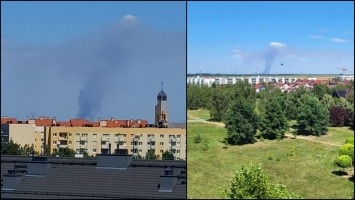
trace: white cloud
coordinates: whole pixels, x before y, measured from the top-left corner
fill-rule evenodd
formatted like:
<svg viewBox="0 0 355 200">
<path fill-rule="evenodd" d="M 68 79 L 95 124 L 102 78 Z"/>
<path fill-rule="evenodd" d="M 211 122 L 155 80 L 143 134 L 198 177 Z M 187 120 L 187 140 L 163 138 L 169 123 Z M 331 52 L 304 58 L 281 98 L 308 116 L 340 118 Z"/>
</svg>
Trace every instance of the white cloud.
<svg viewBox="0 0 355 200">
<path fill-rule="evenodd" d="M 269 45 L 273 47 L 280 48 L 284 47 L 287 45 L 279 42 L 271 42 Z"/>
<path fill-rule="evenodd" d="M 346 43 L 347 41 L 347 40 L 340 38 L 333 38 L 329 39 L 329 41 L 339 43 Z"/>
<path fill-rule="evenodd" d="M 316 39 L 326 39 L 326 37 L 321 35 L 310 35 L 309 38 Z"/>
<path fill-rule="evenodd" d="M 126 15 L 122 18 L 125 20 L 127 20 L 131 21 L 138 20 L 136 19 L 138 18 L 133 15 L 128 15 L 130 14 Z"/>
</svg>

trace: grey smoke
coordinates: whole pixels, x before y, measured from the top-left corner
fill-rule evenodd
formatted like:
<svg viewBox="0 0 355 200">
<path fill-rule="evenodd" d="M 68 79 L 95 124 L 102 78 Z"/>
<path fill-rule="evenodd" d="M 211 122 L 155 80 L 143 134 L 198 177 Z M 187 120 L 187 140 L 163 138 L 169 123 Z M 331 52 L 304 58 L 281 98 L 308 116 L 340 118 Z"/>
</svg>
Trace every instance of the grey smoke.
<svg viewBox="0 0 355 200">
<path fill-rule="evenodd" d="M 265 68 L 263 72 L 263 74 L 269 74 L 272 66 L 273 66 L 275 57 L 277 56 L 286 45 L 278 42 L 271 42 L 264 55 L 265 61 Z"/>
</svg>

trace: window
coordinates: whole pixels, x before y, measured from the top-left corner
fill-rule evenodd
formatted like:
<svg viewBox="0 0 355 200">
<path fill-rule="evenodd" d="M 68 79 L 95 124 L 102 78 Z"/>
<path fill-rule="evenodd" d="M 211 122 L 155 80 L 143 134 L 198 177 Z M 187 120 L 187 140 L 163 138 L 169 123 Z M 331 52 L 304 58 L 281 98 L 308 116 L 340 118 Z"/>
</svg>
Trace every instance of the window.
<svg viewBox="0 0 355 200">
<path fill-rule="evenodd" d="M 142 149 L 139 149 L 139 152 L 142 152 Z"/>
<path fill-rule="evenodd" d="M 133 152 L 132 148 L 130 151 Z"/>
<path fill-rule="evenodd" d="M 150 145 L 150 142 L 147 142 L 147 145 Z"/>
<path fill-rule="evenodd" d="M 164 153 L 164 151 L 162 150 L 160 150 L 160 153 Z"/>
<path fill-rule="evenodd" d="M 103 134 L 103 137 L 109 138 L 110 135 L 108 134 Z"/>
<path fill-rule="evenodd" d="M 72 133 L 69 133 L 69 137 L 72 137 Z"/>
<path fill-rule="evenodd" d="M 97 145 L 97 141 L 93 141 L 93 145 Z"/>
<path fill-rule="evenodd" d="M 142 142 L 139 142 L 139 145 L 142 145 Z"/>
<path fill-rule="evenodd" d="M 160 142 L 160 145 L 163 146 L 165 144 L 162 142 Z"/>
<path fill-rule="evenodd" d="M 79 153 L 79 149 L 76 149 L 76 153 Z"/>
<path fill-rule="evenodd" d="M 180 153 L 180 150 L 177 150 L 177 153 Z"/>
<path fill-rule="evenodd" d="M 131 145 L 133 145 L 133 142 L 131 142 Z"/>
<path fill-rule="evenodd" d="M 123 146 L 126 146 L 126 142 L 124 142 Z"/>
<path fill-rule="evenodd" d="M 174 138 L 174 135 L 169 135 L 169 138 Z"/>
<path fill-rule="evenodd" d="M 96 153 L 96 149 L 93 149 L 93 152 Z"/>
<path fill-rule="evenodd" d="M 94 132 L 93 137 L 96 138 L 97 136 L 96 132 L 95 134 Z"/>
<path fill-rule="evenodd" d="M 115 134 L 115 138 L 118 138 L 118 134 Z"/>
<path fill-rule="evenodd" d="M 143 134 L 140 134 L 140 137 L 143 137 Z"/>
<path fill-rule="evenodd" d="M 178 135 L 177 134 L 177 138 L 180 138 L 182 136 Z"/>
<path fill-rule="evenodd" d="M 69 144 L 72 144 L 72 141 L 69 141 Z"/>
<path fill-rule="evenodd" d="M 76 133 L 76 137 L 79 138 L 80 137 L 80 133 Z"/>
<path fill-rule="evenodd" d="M 53 136 L 56 137 L 57 135 L 57 133 L 53 133 Z"/>
<path fill-rule="evenodd" d="M 53 144 L 57 144 L 57 141 L 53 141 Z"/>
<path fill-rule="evenodd" d="M 164 135 L 162 134 L 161 133 L 160 138 L 164 138 Z"/>
<path fill-rule="evenodd" d="M 127 134 L 122 134 L 125 139 L 126 135 Z"/>
<path fill-rule="evenodd" d="M 83 133 L 82 136 L 83 137 L 88 137 L 88 134 L 87 133 Z"/>
<path fill-rule="evenodd" d="M 131 134 L 131 138 L 135 137 L 134 136 L 134 134 Z"/>
</svg>

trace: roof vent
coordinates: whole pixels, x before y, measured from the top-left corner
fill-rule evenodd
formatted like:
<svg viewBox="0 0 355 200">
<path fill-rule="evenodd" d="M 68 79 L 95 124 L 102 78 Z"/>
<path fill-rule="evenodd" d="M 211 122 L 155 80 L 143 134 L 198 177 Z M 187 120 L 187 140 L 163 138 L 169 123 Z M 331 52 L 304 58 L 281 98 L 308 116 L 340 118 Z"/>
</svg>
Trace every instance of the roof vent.
<svg viewBox="0 0 355 200">
<path fill-rule="evenodd" d="M 3 185 L 2 190 L 15 190 L 18 185 L 21 181 L 21 175 L 17 174 L 15 170 L 13 168 L 12 170 L 8 170 L 8 174 L 4 174 L 3 177 Z"/>
<path fill-rule="evenodd" d="M 32 157 L 32 162 L 29 162 L 27 165 L 27 175 L 25 176 L 43 176 L 47 174 L 51 168 L 52 164 L 51 163 L 47 161 L 47 157 L 41 156 Z"/>
<path fill-rule="evenodd" d="M 161 175 L 160 178 L 160 187 L 159 192 L 172 192 L 177 182 L 177 177 L 178 176 L 174 175 L 173 166 L 169 166 L 171 167 L 164 169 L 164 175 Z"/>
<path fill-rule="evenodd" d="M 132 161 L 133 158 L 132 155 L 124 154 L 98 154 L 97 156 L 96 154 L 97 163 L 97 167 L 95 168 L 108 169 L 119 169 L 126 170 Z M 126 151 L 119 151 L 119 153 L 126 153 Z"/>
</svg>

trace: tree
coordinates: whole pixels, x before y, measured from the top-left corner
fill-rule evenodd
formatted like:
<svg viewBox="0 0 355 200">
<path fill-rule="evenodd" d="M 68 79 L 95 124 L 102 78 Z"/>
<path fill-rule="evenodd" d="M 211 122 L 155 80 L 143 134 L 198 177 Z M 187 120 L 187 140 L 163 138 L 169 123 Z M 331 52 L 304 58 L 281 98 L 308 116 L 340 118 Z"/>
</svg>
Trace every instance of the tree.
<svg viewBox="0 0 355 200">
<path fill-rule="evenodd" d="M 278 138 L 276 139 L 281 139 L 284 135 L 287 130 L 288 130 L 288 126 L 287 119 L 283 110 L 279 99 L 281 98 L 274 98 L 270 99 L 266 104 L 266 110 L 265 114 L 260 121 L 260 130 L 263 137 L 264 138 L 273 139 Z"/>
<path fill-rule="evenodd" d="M 219 88 L 215 88 L 213 93 L 212 94 L 211 98 L 210 105 L 209 109 L 211 118 L 217 121 L 222 121 L 224 117 L 224 115 L 228 107 L 229 101 L 229 99 L 226 92 L 222 88 L 218 87 Z"/>
<path fill-rule="evenodd" d="M 309 135 L 310 134 L 316 135 L 318 136 L 326 134 L 328 130 L 329 122 L 329 115 L 328 111 L 320 102 L 316 97 L 306 94 L 305 94 L 301 96 L 300 100 L 301 104 L 299 108 L 298 109 L 298 113 L 296 117 L 297 123 L 295 126 L 296 131 L 298 135 L 303 134 Z"/>
<path fill-rule="evenodd" d="M 155 149 L 150 149 L 152 150 L 149 150 L 146 152 L 145 159 L 150 160 L 155 160 L 159 159 L 159 155 L 156 155 L 155 153 Z"/>
<path fill-rule="evenodd" d="M 21 155 L 23 153 L 23 149 L 21 149 L 21 145 L 15 142 L 14 143 L 12 139 L 10 139 L 9 143 L 5 144 L 2 143 L 3 146 L 1 148 L 1 155 Z"/>
<path fill-rule="evenodd" d="M 170 152 L 167 150 L 162 154 L 162 160 L 174 160 L 174 155 Z"/>
<path fill-rule="evenodd" d="M 331 108 L 329 113 L 330 121 L 331 126 L 338 127 L 342 127 L 345 123 L 345 121 L 347 117 L 347 112 L 344 108 L 336 106 L 335 106 Z"/>
<path fill-rule="evenodd" d="M 335 102 L 334 98 L 330 95 L 329 94 L 325 94 L 321 100 L 321 104 L 327 108 L 329 110 L 333 107 L 335 106 Z"/>
<path fill-rule="evenodd" d="M 69 149 L 67 146 L 66 148 L 62 148 L 54 149 L 52 154 L 53 156 L 57 156 L 58 155 L 60 157 L 75 157 L 76 152 L 72 149 Z"/>
<path fill-rule="evenodd" d="M 225 121 L 225 126 L 227 130 L 227 136 L 226 140 L 230 144 L 243 144 L 252 143 L 255 141 L 254 137 L 256 133 L 258 126 L 258 120 L 257 116 L 255 112 L 255 106 L 249 101 L 241 97 L 232 102 L 231 106 L 227 110 Z"/>
<path fill-rule="evenodd" d="M 346 155 L 341 155 L 335 160 L 335 164 L 340 167 L 344 169 L 342 170 L 345 171 L 345 168 L 351 167 L 352 165 L 352 158 L 351 160 L 350 156 Z"/>
<path fill-rule="evenodd" d="M 194 134 L 194 143 L 200 143 L 202 140 L 202 138 L 200 134 L 198 132 L 195 136 Z"/>
<path fill-rule="evenodd" d="M 273 184 L 269 183 L 269 176 L 265 174 L 265 173 L 262 169 L 260 164 L 256 166 L 252 164 L 247 165 L 242 165 L 241 169 L 237 171 L 235 175 L 232 179 L 229 189 L 224 188 L 221 192 L 222 198 L 235 199 L 277 199 L 286 198 L 290 199 L 295 198 L 299 198 L 301 197 L 291 192 L 288 192 L 283 184 L 279 183 L 277 184 Z"/>
<path fill-rule="evenodd" d="M 289 93 L 286 95 L 285 104 L 285 111 L 287 114 L 287 118 L 290 120 L 294 120 L 297 118 L 298 112 L 299 107 L 303 104 L 302 103 L 300 99 L 302 95 L 310 93 L 305 89 L 306 88 L 301 87 L 296 90 L 296 91 Z"/>
<path fill-rule="evenodd" d="M 331 90 L 330 89 L 327 85 L 317 84 L 317 86 L 316 84 L 312 90 L 312 92 L 320 101 L 324 96 L 325 94 L 329 94 L 327 95 L 331 94 Z"/>
</svg>

